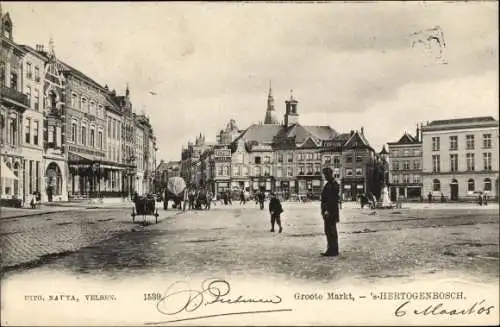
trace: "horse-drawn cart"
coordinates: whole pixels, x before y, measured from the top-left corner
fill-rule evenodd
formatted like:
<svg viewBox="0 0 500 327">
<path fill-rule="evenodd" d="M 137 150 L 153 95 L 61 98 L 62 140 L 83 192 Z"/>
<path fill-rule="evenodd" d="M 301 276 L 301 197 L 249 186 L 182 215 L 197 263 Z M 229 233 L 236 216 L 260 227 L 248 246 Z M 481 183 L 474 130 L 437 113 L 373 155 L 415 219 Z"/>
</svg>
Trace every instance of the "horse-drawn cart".
<svg viewBox="0 0 500 327">
<path fill-rule="evenodd" d="M 159 215 L 155 205 L 155 200 L 154 196 L 138 196 L 135 200 L 135 207 L 132 208 L 132 222 L 135 223 L 135 216 L 142 216 L 143 218 L 142 223 L 145 224 L 147 223 L 147 216 L 155 216 L 155 223 L 158 223 L 158 217 Z"/>
</svg>

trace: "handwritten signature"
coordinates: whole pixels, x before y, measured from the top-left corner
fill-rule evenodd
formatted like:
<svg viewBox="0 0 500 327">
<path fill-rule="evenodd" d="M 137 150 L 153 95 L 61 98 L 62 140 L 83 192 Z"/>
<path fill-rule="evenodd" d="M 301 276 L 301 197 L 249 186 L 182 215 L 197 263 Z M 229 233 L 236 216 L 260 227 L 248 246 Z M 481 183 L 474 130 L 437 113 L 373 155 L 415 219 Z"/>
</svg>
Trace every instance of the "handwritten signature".
<svg viewBox="0 0 500 327">
<path fill-rule="evenodd" d="M 204 307 L 216 304 L 232 305 L 243 304 L 261 304 L 276 305 L 282 303 L 282 298 L 278 295 L 274 295 L 267 297 L 252 297 L 241 295 L 234 296 L 231 294 L 231 286 L 229 282 L 223 279 L 212 278 L 202 281 L 200 289 L 194 289 L 184 282 L 176 282 L 170 285 L 156 305 L 157 309 L 161 314 L 170 316 L 179 314 L 183 312 L 190 313 L 194 312 Z M 167 322 L 174 322 L 228 315 L 266 313 L 270 312 L 291 311 L 291 309 L 273 309 L 271 310 L 262 310 L 242 311 L 219 314 L 201 316 L 172 320 Z"/>
<path fill-rule="evenodd" d="M 395 317 L 402 317 L 407 315 L 408 313 L 416 315 L 425 316 L 449 316 L 472 315 L 489 315 L 495 307 L 492 305 L 486 305 L 484 299 L 468 306 L 460 308 L 453 308 L 447 307 L 444 303 L 440 303 L 428 305 L 424 308 L 420 308 L 416 309 L 411 307 L 411 301 L 407 301 L 398 306 L 394 313 Z"/>
</svg>

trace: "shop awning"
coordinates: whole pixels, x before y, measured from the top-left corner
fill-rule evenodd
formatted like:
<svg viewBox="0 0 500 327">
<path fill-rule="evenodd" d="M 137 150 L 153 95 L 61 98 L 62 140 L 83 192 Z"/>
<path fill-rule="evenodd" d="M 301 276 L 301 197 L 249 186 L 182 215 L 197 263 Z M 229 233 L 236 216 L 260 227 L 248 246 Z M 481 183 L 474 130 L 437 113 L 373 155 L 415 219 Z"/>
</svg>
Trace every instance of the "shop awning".
<svg viewBox="0 0 500 327">
<path fill-rule="evenodd" d="M 0 173 L 0 177 L 2 178 L 14 180 L 18 180 L 18 178 L 6 164 L 2 161 L 1 160 Z"/>
<path fill-rule="evenodd" d="M 101 158 L 93 155 L 77 153 L 69 151 L 68 154 L 68 163 L 71 164 L 90 164 L 101 160 Z"/>
</svg>

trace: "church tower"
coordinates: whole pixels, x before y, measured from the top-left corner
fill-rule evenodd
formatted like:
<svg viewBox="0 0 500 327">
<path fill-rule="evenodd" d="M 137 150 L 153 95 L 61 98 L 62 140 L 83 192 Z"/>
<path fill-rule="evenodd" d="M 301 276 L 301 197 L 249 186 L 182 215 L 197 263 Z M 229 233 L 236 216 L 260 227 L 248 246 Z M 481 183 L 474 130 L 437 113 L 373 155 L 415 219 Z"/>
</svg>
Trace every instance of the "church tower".
<svg viewBox="0 0 500 327">
<path fill-rule="evenodd" d="M 279 123 L 275 114 L 274 99 L 272 92 L 271 82 L 270 81 L 269 90 L 267 104 L 267 108 L 265 117 L 264 122 L 264 124 L 279 124 Z"/>
<path fill-rule="evenodd" d="M 297 108 L 298 102 L 293 96 L 293 90 L 291 90 L 290 93 L 290 99 L 285 101 L 286 105 L 286 110 L 284 118 L 284 124 L 286 128 L 287 128 L 294 125 L 298 123 L 298 117 Z"/>
</svg>

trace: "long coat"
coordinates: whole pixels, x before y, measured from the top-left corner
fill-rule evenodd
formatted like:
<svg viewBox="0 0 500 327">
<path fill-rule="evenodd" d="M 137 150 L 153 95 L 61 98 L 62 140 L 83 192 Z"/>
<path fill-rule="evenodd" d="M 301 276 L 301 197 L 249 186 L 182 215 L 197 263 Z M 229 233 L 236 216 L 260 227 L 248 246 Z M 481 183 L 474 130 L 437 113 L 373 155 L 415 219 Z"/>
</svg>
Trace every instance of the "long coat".
<svg viewBox="0 0 500 327">
<path fill-rule="evenodd" d="M 337 182 L 333 180 L 333 181 L 327 183 L 324 187 L 321 196 L 321 213 L 325 219 L 332 219 L 336 222 L 339 222 L 339 186 Z M 328 211 L 328 215 L 326 218 L 324 215 L 325 211 Z"/>
<path fill-rule="evenodd" d="M 269 207 L 269 211 L 272 213 L 273 212 L 278 215 L 282 213 L 283 211 L 283 209 L 281 203 L 279 199 L 274 197 L 270 199 Z"/>
</svg>

